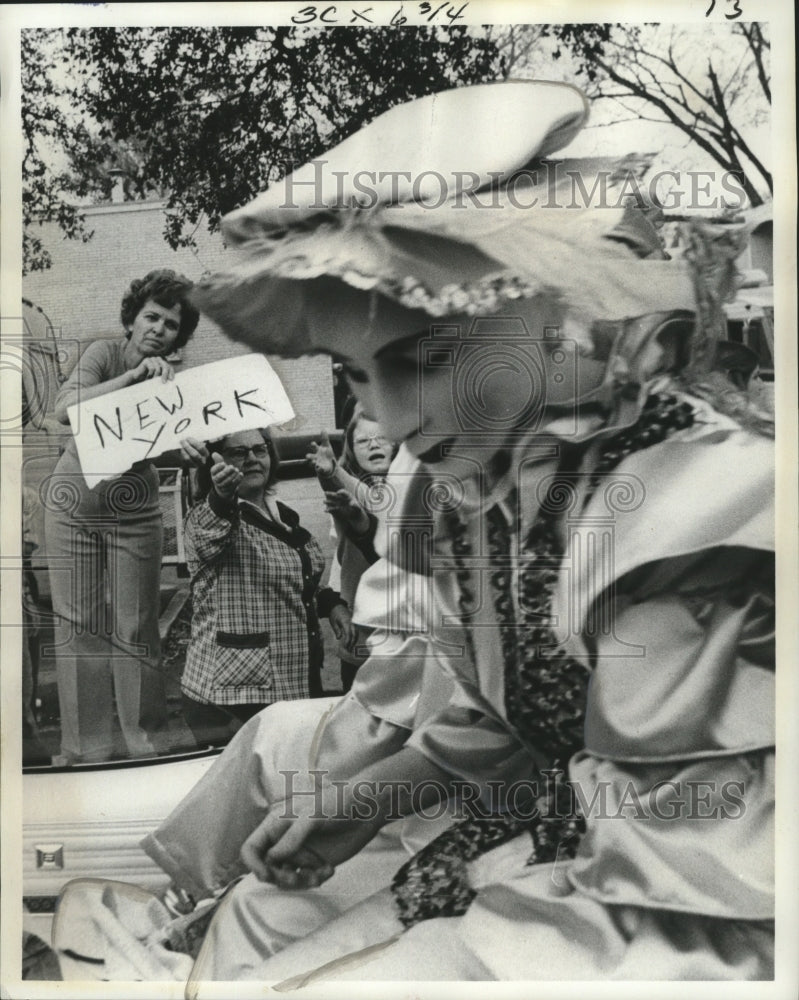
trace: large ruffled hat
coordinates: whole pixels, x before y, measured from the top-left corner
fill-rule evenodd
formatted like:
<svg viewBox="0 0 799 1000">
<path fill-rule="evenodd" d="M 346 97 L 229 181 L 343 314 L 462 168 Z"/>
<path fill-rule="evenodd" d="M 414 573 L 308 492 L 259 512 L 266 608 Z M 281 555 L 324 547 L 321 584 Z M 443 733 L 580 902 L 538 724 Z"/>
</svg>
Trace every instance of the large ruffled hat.
<svg viewBox="0 0 799 1000">
<path fill-rule="evenodd" d="M 556 324 L 575 316 L 580 327 L 679 309 L 693 311 L 695 298 L 691 269 L 682 262 L 668 260 L 644 214 L 623 202 L 610 182 L 611 199 L 621 203 L 582 208 L 574 198 L 594 181 L 569 172 L 543 169 L 543 159 L 569 143 L 588 118 L 583 93 L 570 85 L 536 81 L 511 81 L 466 87 L 424 97 L 391 109 L 322 157 L 295 171 L 223 220 L 223 232 L 230 249 L 230 267 L 200 283 L 194 294 L 199 305 L 228 335 L 261 351 L 290 357 L 337 348 L 349 338 L 367 338 L 375 353 L 393 340 L 421 331 L 440 318 L 510 314 L 540 320 L 543 301 Z"/>
</svg>

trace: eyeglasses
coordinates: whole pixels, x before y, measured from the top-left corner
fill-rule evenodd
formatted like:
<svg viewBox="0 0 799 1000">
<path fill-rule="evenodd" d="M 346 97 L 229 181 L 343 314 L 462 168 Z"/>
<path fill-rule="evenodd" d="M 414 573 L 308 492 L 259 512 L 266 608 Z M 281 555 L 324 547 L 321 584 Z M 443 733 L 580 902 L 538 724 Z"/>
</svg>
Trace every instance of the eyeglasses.
<svg viewBox="0 0 799 1000">
<path fill-rule="evenodd" d="M 379 447 L 386 447 L 390 446 L 390 441 L 385 437 L 377 435 L 366 437 L 355 437 L 353 440 L 353 445 L 365 445 L 373 443 Z"/>
<path fill-rule="evenodd" d="M 233 461 L 238 462 L 244 461 L 251 452 L 256 459 L 264 459 L 270 454 L 266 445 L 259 445 L 251 447 L 237 447 L 225 449 L 224 453 L 227 458 Z"/>
</svg>

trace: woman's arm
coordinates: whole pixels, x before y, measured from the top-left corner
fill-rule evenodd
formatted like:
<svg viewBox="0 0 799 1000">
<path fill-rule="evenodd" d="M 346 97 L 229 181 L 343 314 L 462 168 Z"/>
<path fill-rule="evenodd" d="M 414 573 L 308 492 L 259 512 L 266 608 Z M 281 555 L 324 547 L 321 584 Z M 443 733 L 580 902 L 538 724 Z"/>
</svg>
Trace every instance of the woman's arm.
<svg viewBox="0 0 799 1000">
<path fill-rule="evenodd" d="M 223 501 L 212 491 L 206 499 L 195 505 L 188 514 L 185 523 L 184 539 L 187 561 L 190 571 L 194 573 L 204 564 L 210 562 L 219 557 L 232 541 L 234 530 L 238 523 L 238 513 L 235 501 Z"/>
<path fill-rule="evenodd" d="M 210 471 L 212 486 L 207 498 L 193 508 L 186 520 L 184 540 L 186 547 L 188 565 L 193 573 L 201 564 L 217 558 L 230 542 L 238 522 L 238 509 L 236 493 L 243 474 L 237 468 L 226 463 L 220 453 L 212 452 L 213 464 Z M 186 454 L 186 441 L 181 445 Z"/>
<path fill-rule="evenodd" d="M 165 381 L 174 377 L 174 370 L 163 358 L 146 358 L 135 368 L 113 377 L 109 377 L 112 366 L 110 341 L 95 341 L 86 348 L 66 382 L 57 395 L 54 411 L 57 420 L 64 424 L 69 424 L 68 408 L 76 403 L 83 402 L 129 386 L 149 378 L 160 377 Z"/>
<path fill-rule="evenodd" d="M 353 530 L 351 526 L 345 524 L 341 525 L 341 536 L 349 540 L 360 552 L 370 566 L 376 562 L 379 557 L 374 547 L 374 543 L 379 523 L 378 518 L 373 514 L 366 512 L 368 527 L 361 533 Z"/>
<path fill-rule="evenodd" d="M 479 801 L 482 793 L 489 796 L 479 808 L 502 809 L 507 791 L 523 789 L 538 776 L 539 764 L 500 721 L 473 707 L 458 704 L 457 690 L 450 703 L 422 723 L 399 751 L 368 766 L 348 780 L 321 781 L 315 794 L 308 793 L 274 805 L 273 809 L 242 847 L 242 862 L 260 878 L 286 888 L 306 888 L 318 885 L 331 876 L 335 866 L 355 855 L 388 822 L 425 811 L 469 786 L 471 799 Z"/>
<path fill-rule="evenodd" d="M 345 538 L 358 549 L 369 565 L 376 563 L 378 556 L 373 546 L 378 524 L 378 518 L 361 506 L 355 497 L 345 490 L 325 493 L 325 509 L 333 517 L 340 548 L 342 542 Z"/>
<path fill-rule="evenodd" d="M 335 518 L 337 527 L 354 540 L 370 533 L 372 525 L 369 513 L 360 505 L 355 497 L 348 491 L 344 489 L 332 491 L 325 491 L 325 510 Z"/>
<path fill-rule="evenodd" d="M 359 852 L 386 823 L 425 809 L 448 797 L 450 789 L 449 775 L 417 751 L 405 747 L 393 755 L 365 768 L 346 783 L 338 781 L 321 786 L 316 792 L 274 803 L 268 815 L 244 843 L 241 856 L 244 864 L 262 880 L 276 883 L 283 888 L 307 888 L 318 885 L 331 876 L 335 867 Z"/>
<path fill-rule="evenodd" d="M 86 347 L 70 375 L 57 395 L 54 410 L 56 419 L 63 424 L 69 424 L 67 411 L 70 406 L 76 403 L 99 396 L 129 384 L 127 380 L 127 373 L 113 378 L 109 377 L 112 370 L 113 360 L 111 343 L 107 341 L 95 341 Z"/>
</svg>

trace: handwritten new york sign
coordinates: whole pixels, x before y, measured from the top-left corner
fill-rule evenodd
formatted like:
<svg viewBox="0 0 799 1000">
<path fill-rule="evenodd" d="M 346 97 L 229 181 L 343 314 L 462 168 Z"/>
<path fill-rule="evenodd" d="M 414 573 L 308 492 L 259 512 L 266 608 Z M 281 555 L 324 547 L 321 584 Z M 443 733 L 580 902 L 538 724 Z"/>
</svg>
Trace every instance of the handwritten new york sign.
<svg viewBox="0 0 799 1000">
<path fill-rule="evenodd" d="M 84 477 L 90 487 L 124 472 L 136 463 L 178 448 L 181 439 L 189 436 L 202 441 L 212 440 L 234 432 L 284 423 L 294 417 L 293 408 L 277 375 L 262 354 L 252 354 L 196 367 L 178 375 L 169 382 L 152 379 L 70 406 L 68 412 Z"/>
</svg>

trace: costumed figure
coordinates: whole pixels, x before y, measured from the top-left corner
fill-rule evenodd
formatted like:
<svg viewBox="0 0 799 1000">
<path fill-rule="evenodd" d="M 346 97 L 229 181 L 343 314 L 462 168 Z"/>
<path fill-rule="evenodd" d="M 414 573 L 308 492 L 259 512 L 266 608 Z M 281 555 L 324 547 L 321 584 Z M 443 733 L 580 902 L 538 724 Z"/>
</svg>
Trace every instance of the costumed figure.
<svg viewBox="0 0 799 1000">
<path fill-rule="evenodd" d="M 422 462 L 403 483 L 389 559 L 429 579 L 434 595 L 432 637 L 464 654 L 427 659 L 420 692 L 444 669 L 454 686 L 450 702 L 418 719 L 398 750 L 346 775 L 332 764 L 317 796 L 297 795 L 273 806 L 245 842 L 241 854 L 251 872 L 223 899 L 190 976 L 201 997 L 205 980 L 257 979 L 286 989 L 324 980 L 765 979 L 773 975 L 773 472 L 772 421 L 713 366 L 743 233 L 733 227 L 690 226 L 684 261 L 666 261 L 652 229 L 635 209 L 560 209 L 547 172 L 524 170 L 573 136 L 587 117 L 584 98 L 570 86 L 525 81 L 475 87 L 424 98 L 388 112 L 326 156 L 331 181 L 353 162 L 387 172 L 462 177 L 467 167 L 487 182 L 470 200 L 455 186 L 435 209 L 411 200 L 428 192 L 388 186 L 372 209 L 337 203 L 286 208 L 284 181 L 226 219 L 226 237 L 238 245 L 239 265 L 203 284 L 197 301 L 229 334 L 265 351 L 291 356 L 325 350 L 344 366 L 364 409 Z M 259 931 L 259 916 L 274 900 L 273 884 L 309 895 L 356 861 L 397 817 L 427 812 L 449 799 L 464 812 L 368 898 L 278 950 Z"/>
</svg>

